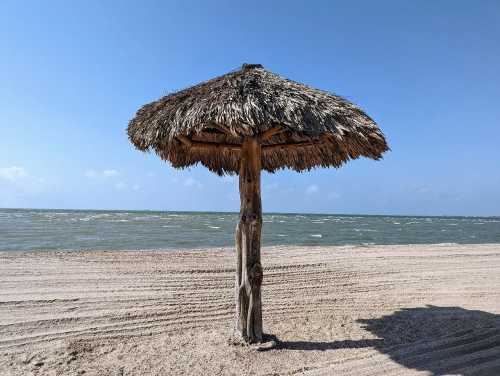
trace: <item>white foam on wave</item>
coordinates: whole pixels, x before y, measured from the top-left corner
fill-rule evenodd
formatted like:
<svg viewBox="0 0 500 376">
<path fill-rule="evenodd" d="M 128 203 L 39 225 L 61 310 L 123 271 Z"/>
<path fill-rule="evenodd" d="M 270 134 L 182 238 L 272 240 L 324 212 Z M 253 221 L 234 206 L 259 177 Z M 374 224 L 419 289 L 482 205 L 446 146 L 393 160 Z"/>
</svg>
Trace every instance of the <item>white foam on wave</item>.
<svg viewBox="0 0 500 376">
<path fill-rule="evenodd" d="M 220 227 L 218 226 L 208 226 L 209 228 L 216 229 L 220 229 Z"/>
<path fill-rule="evenodd" d="M 321 238 L 322 238 L 322 234 L 311 234 L 310 236 L 312 237 Z"/>
<path fill-rule="evenodd" d="M 88 221 L 97 219 L 106 218 L 111 216 L 111 214 L 103 213 L 105 214 L 100 214 L 90 215 L 86 217 L 80 218 L 78 219 L 81 221 Z"/>
<path fill-rule="evenodd" d="M 131 218 L 135 221 L 154 221 L 159 219 L 165 219 L 160 216 L 156 215 L 146 215 L 144 216 L 138 216 Z"/>
<path fill-rule="evenodd" d="M 98 240 L 101 238 L 97 236 L 92 236 L 88 235 L 90 236 L 80 235 L 82 236 L 76 236 L 76 240 L 82 241 L 91 240 Z"/>
</svg>

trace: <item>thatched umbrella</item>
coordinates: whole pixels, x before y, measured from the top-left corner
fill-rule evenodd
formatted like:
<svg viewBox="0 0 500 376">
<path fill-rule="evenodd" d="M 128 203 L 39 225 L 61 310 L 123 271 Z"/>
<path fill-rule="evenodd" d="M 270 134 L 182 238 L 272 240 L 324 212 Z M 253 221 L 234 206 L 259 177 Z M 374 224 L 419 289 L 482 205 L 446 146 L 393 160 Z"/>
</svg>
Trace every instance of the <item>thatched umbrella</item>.
<svg viewBox="0 0 500 376">
<path fill-rule="evenodd" d="M 349 160 L 363 156 L 378 160 L 388 148 L 383 134 L 374 121 L 358 107 L 341 97 L 284 78 L 266 70 L 260 64 L 244 64 L 242 68 L 211 80 L 166 96 L 142 107 L 128 125 L 129 140 L 141 151 L 153 150 L 161 159 L 169 161 L 175 168 L 183 168 L 200 163 L 218 175 L 239 174 L 239 185 L 241 205 L 239 222 L 236 228 L 236 251 L 237 255 L 236 290 L 237 330 L 247 342 L 262 342 L 261 286 L 263 274 L 260 258 L 262 215 L 260 191 L 260 170 L 271 172 L 285 168 L 301 171 L 317 167 L 339 167 Z"/>
</svg>

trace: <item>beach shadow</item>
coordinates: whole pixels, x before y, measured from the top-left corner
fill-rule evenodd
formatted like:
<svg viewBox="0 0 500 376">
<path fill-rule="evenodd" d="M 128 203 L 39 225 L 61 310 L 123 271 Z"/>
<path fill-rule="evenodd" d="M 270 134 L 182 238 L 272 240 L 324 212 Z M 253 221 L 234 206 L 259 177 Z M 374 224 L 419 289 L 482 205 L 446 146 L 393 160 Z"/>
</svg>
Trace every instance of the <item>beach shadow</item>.
<svg viewBox="0 0 500 376">
<path fill-rule="evenodd" d="M 290 350 L 333 350 L 343 348 L 356 348 L 371 347 L 388 356 L 394 361 L 410 369 L 429 372 L 435 376 L 450 375 L 473 376 L 500 376 L 500 315 L 474 310 L 469 310 L 459 307 L 441 307 L 429 305 L 425 307 L 402 309 L 380 318 L 357 320 L 362 324 L 364 329 L 375 335 L 378 339 L 360 340 L 347 340 L 330 342 L 288 341 L 280 341 L 275 338 L 278 348 Z"/>
</svg>

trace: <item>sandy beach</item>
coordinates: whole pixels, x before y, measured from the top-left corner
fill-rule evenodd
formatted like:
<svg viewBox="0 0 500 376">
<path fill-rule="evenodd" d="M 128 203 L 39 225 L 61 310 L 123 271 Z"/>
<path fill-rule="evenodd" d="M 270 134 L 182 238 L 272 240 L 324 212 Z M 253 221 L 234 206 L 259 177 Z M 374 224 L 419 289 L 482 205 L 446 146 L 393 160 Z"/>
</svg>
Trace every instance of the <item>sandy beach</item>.
<svg viewBox="0 0 500 376">
<path fill-rule="evenodd" d="M 272 247 L 263 249 L 262 256 L 265 274 L 263 287 L 264 331 L 278 338 L 278 348 L 263 352 L 230 343 L 234 305 L 234 253 L 229 249 L 169 251 L 0 252 L 0 375 L 358 375 L 500 375 L 500 245 L 432 245 L 333 247 Z"/>
</svg>

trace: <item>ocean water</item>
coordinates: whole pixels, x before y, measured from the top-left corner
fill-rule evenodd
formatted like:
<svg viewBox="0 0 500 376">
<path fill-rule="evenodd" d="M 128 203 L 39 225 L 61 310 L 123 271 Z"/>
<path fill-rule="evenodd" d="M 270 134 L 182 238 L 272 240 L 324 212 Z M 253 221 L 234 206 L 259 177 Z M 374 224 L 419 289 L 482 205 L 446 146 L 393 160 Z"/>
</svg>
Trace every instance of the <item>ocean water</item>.
<svg viewBox="0 0 500 376">
<path fill-rule="evenodd" d="M 151 211 L 100 211 L 0 209 L 0 250 L 79 250 L 88 249 L 111 250 L 200 248 L 230 246 L 234 245 L 234 232 L 238 217 L 237 213 L 169 212 Z M 369 244 L 500 243 L 500 217 L 429 217 L 302 214 L 277 214 L 269 213 L 263 215 L 263 245 L 348 245 Z"/>
</svg>

